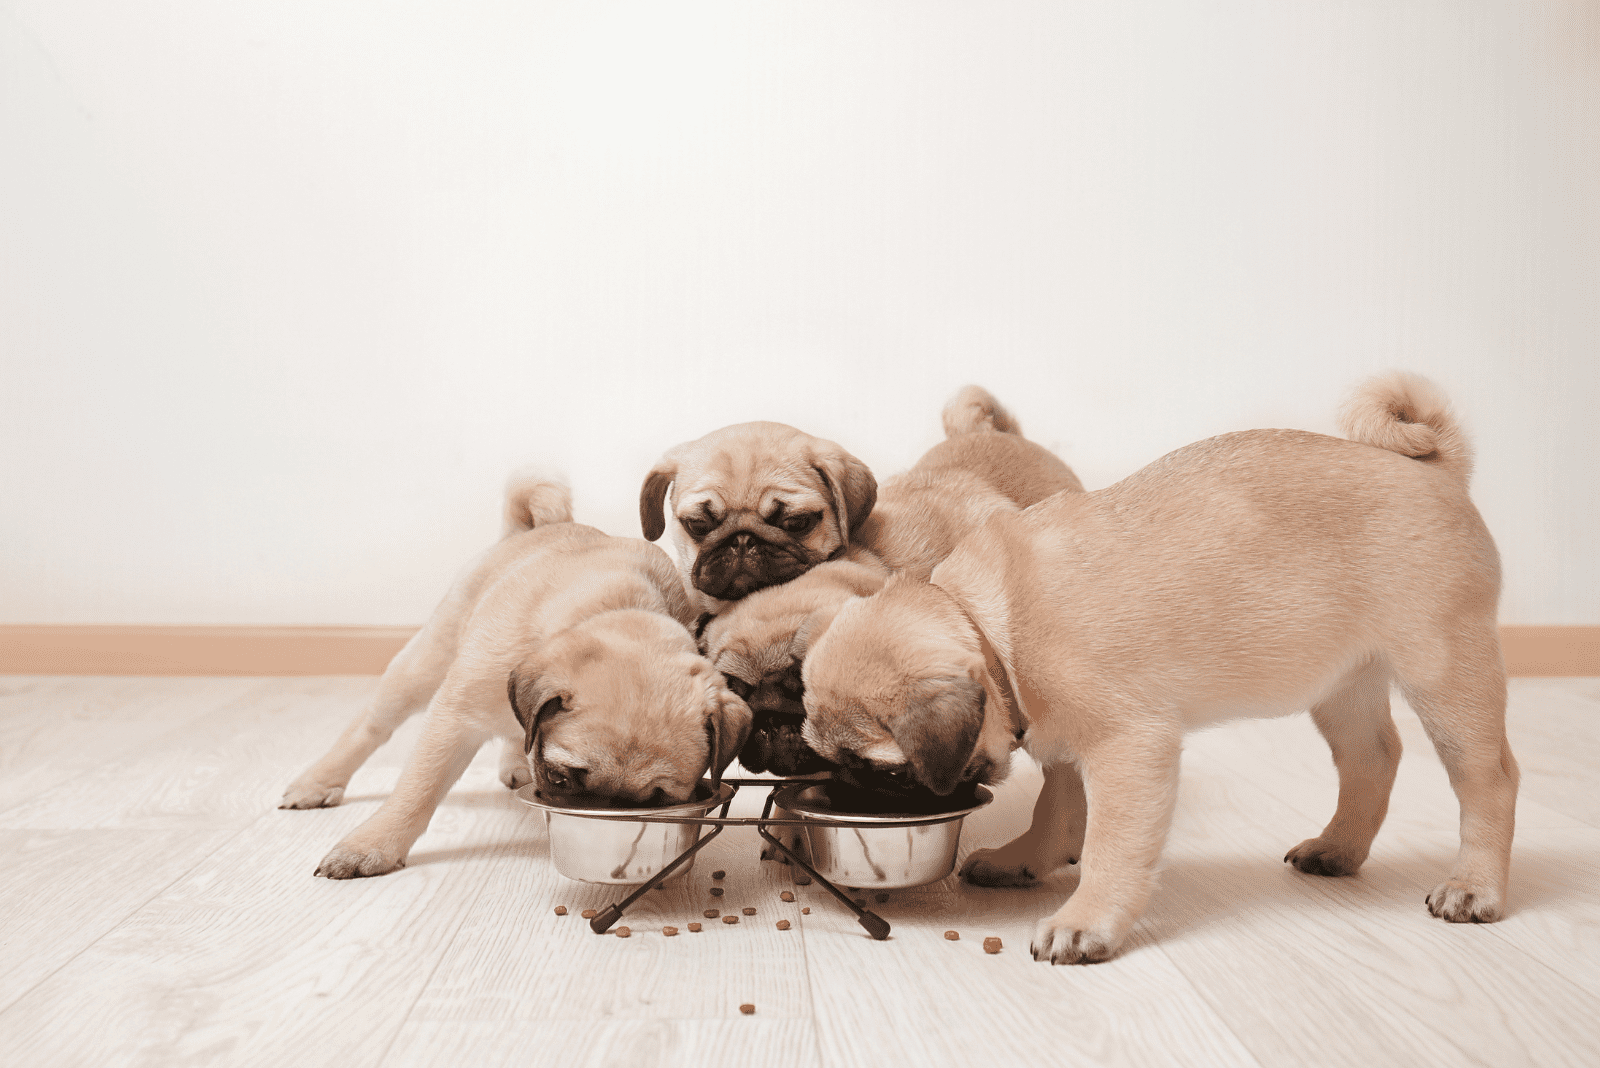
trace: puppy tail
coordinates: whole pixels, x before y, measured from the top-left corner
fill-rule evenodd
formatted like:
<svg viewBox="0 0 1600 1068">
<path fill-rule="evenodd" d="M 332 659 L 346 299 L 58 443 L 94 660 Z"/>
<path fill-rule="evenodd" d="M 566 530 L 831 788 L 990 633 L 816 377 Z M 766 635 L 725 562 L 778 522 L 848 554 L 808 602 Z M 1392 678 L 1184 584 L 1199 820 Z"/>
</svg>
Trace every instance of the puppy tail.
<svg viewBox="0 0 1600 1068">
<path fill-rule="evenodd" d="M 985 431 L 994 431 L 1021 435 L 1020 426 L 1014 418 L 988 391 L 976 385 L 969 385 L 962 388 L 943 409 L 942 420 L 947 439 L 963 434 Z"/>
<path fill-rule="evenodd" d="M 514 472 L 507 483 L 504 516 L 505 522 L 504 537 L 527 531 L 544 524 L 572 522 L 571 492 L 564 482 L 544 472 L 528 469 Z"/>
<path fill-rule="evenodd" d="M 1408 372 L 1393 372 L 1365 381 L 1345 404 L 1340 414 L 1340 428 L 1349 439 L 1405 455 L 1446 469 L 1464 484 L 1469 480 L 1472 464 L 1472 449 L 1443 392 L 1429 380 Z"/>
</svg>

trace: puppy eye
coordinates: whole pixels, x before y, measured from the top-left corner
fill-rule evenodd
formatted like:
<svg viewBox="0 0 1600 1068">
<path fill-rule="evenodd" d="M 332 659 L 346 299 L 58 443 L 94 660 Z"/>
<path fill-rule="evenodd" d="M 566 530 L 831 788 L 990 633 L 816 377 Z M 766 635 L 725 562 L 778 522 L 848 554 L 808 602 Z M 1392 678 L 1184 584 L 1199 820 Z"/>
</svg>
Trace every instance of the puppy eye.
<svg viewBox="0 0 1600 1068">
<path fill-rule="evenodd" d="M 703 516 L 692 515 L 680 518 L 680 522 L 683 527 L 691 536 L 698 537 L 703 536 L 711 530 L 713 525 L 709 519 Z"/>
<path fill-rule="evenodd" d="M 722 673 L 728 688 L 743 700 L 747 700 L 753 694 L 755 687 L 749 683 L 737 677 L 727 673 Z"/>
<path fill-rule="evenodd" d="M 814 528 L 820 519 L 820 512 L 788 516 L 782 519 L 779 524 L 784 531 L 797 536 L 806 534 Z"/>
</svg>

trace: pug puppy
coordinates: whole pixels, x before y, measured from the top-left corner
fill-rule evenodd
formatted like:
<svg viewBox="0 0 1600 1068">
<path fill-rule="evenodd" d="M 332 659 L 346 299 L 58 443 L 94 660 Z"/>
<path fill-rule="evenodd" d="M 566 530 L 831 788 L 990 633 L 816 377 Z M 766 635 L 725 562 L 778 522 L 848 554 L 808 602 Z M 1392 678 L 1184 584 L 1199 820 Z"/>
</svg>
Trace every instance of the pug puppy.
<svg viewBox="0 0 1600 1068">
<path fill-rule="evenodd" d="M 890 572 L 900 572 L 924 580 L 964 535 L 996 513 L 1026 507 L 1062 490 L 1082 492 L 1082 485 L 1068 466 L 1047 449 L 1025 439 L 1016 420 L 988 392 L 974 385 L 963 388 L 945 407 L 941 416 L 946 438 L 923 455 L 913 468 L 885 482 L 872 513 L 861 525 L 856 537 L 865 551 L 853 559 L 823 563 L 799 579 L 752 594 L 706 625 L 701 646 L 734 690 L 747 699 L 754 716 L 752 731 L 739 759 L 747 770 L 798 776 L 836 766 L 813 753 L 800 736 L 804 716 L 800 668 L 810 644 L 820 638 L 839 609 L 852 600 L 878 592 Z M 864 765 L 839 769 L 863 789 L 905 793 L 913 785 L 902 775 L 879 776 Z"/>
<path fill-rule="evenodd" d="M 640 496 L 641 525 L 647 541 L 657 541 L 671 523 L 675 548 L 685 579 L 697 594 L 699 612 L 715 616 L 754 591 L 794 579 L 824 561 L 847 556 L 852 535 L 873 511 L 878 485 L 867 466 L 834 443 L 772 421 L 732 425 L 669 450 L 645 477 Z M 662 512 L 671 487 L 670 518 Z"/>
<path fill-rule="evenodd" d="M 1240 716 L 1275 716 L 1307 709 L 1332 750 L 1340 781 L 1337 810 L 1321 834 L 1290 848 L 1285 860 L 1306 874 L 1341 875 L 1358 871 L 1384 818 L 1401 748 L 1389 709 L 1389 685 L 1398 684 L 1433 740 L 1460 803 L 1461 846 L 1450 876 L 1426 896 L 1430 913 L 1451 922 L 1490 922 L 1504 915 L 1519 772 L 1504 730 L 1505 679 L 1495 622 L 1500 573 L 1494 543 L 1467 494 L 1470 447 L 1441 395 L 1423 379 L 1399 374 L 1368 383 L 1345 410 L 1346 440 L 1289 430 L 1239 432 L 1190 445 L 1100 492 L 1059 494 L 1021 513 L 1001 513 L 960 545 L 924 582 L 897 575 L 878 594 L 843 607 L 804 661 L 805 740 L 825 758 L 904 768 L 937 793 L 1004 776 L 1014 737 L 1042 764 L 1046 776 L 1029 830 L 1008 845 L 972 854 L 962 872 L 979 885 L 1028 886 L 1056 868 L 1081 859 L 1080 885 L 1061 908 L 1038 924 L 1031 947 L 1035 958 L 1059 964 L 1104 961 L 1116 952 L 1149 899 L 1175 802 L 1183 731 Z"/>
<path fill-rule="evenodd" d="M 750 727 L 750 711 L 697 650 L 687 627 L 694 612 L 680 576 L 665 552 L 638 539 L 617 538 L 572 522 L 568 490 L 550 481 L 513 480 L 507 502 L 508 533 L 455 585 L 426 625 L 394 659 L 379 682 L 375 697 L 327 754 L 288 788 L 280 808 L 311 808 L 338 804 L 351 775 L 405 718 L 426 706 L 428 719 L 394 791 L 377 812 L 324 856 L 315 874 L 335 879 L 380 875 L 400 868 L 443 797 L 488 738 L 501 737 L 500 780 L 515 789 L 533 779 L 545 796 L 594 806 L 645 807 L 688 801 L 708 768 L 718 776 L 742 746 Z"/>
</svg>

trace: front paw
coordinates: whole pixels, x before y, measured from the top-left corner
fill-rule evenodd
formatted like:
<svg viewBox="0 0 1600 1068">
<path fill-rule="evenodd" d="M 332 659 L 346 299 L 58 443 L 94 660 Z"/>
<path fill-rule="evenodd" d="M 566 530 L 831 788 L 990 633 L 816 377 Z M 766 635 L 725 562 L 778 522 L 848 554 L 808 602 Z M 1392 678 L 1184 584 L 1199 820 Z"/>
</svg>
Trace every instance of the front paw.
<svg viewBox="0 0 1600 1068">
<path fill-rule="evenodd" d="M 1357 857 L 1326 843 L 1320 837 L 1304 841 L 1285 854 L 1284 860 L 1300 871 L 1309 874 L 1334 877 L 1355 874 L 1366 856 Z"/>
<path fill-rule="evenodd" d="M 501 767 L 499 775 L 500 780 L 509 790 L 517 790 L 533 781 L 533 775 L 524 762 L 513 766 Z"/>
<path fill-rule="evenodd" d="M 1490 887 L 1476 885 L 1451 878 L 1434 888 L 1425 899 L 1431 915 L 1453 923 L 1485 923 L 1498 921 L 1504 915 L 1503 894 Z"/>
<path fill-rule="evenodd" d="M 350 879 L 383 875 L 404 867 L 404 856 L 382 848 L 369 848 L 342 842 L 325 856 L 313 874 L 331 879 Z"/>
<path fill-rule="evenodd" d="M 306 779 L 299 779 L 284 792 L 279 809 L 307 809 L 338 806 L 342 800 L 345 790 L 345 784 L 328 784 Z"/>
<path fill-rule="evenodd" d="M 1037 925 L 1030 948 L 1035 961 L 1048 961 L 1054 965 L 1099 963 L 1115 955 L 1125 934 L 1108 924 L 1080 924 L 1050 916 Z"/>
<path fill-rule="evenodd" d="M 1042 873 L 1025 860 L 1007 856 L 1002 849 L 986 849 L 973 852 L 961 868 L 960 877 L 973 885 L 989 887 L 1011 887 L 1026 888 L 1036 886 Z"/>
</svg>

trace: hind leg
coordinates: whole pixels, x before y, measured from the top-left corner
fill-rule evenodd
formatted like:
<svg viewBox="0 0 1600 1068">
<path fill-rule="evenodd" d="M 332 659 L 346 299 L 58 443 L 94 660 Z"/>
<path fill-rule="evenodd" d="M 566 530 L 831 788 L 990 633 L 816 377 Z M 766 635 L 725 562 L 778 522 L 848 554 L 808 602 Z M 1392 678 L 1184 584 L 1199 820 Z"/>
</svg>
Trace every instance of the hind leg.
<svg viewBox="0 0 1600 1068">
<path fill-rule="evenodd" d="M 1312 719 L 1330 746 L 1339 777 L 1339 792 L 1336 812 L 1320 835 L 1294 846 L 1283 859 L 1308 874 L 1335 876 L 1354 874 L 1368 856 L 1372 842 L 1384 819 L 1403 747 L 1390 713 L 1387 664 L 1375 659 L 1352 674 L 1341 689 L 1311 709 Z"/>
<path fill-rule="evenodd" d="M 279 807 L 287 810 L 338 806 L 351 776 L 392 734 L 407 718 L 425 708 L 444 678 L 454 656 L 454 642 L 436 633 L 431 625 L 415 635 L 387 667 L 369 704 L 352 720 L 330 750 L 286 789 Z"/>
<path fill-rule="evenodd" d="M 1400 685 L 1437 750 L 1460 804 L 1460 849 L 1448 879 L 1432 890 L 1425 900 L 1431 913 L 1450 922 L 1492 922 L 1504 916 L 1519 774 L 1504 730 L 1506 687 L 1498 637 L 1491 621 L 1443 637 L 1436 648 L 1395 661 Z"/>
</svg>

